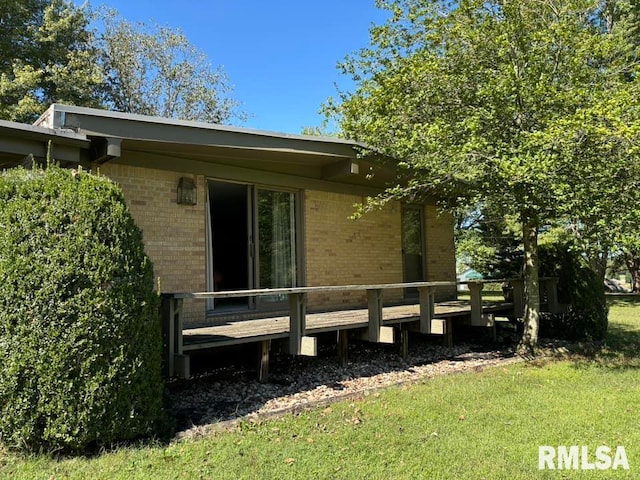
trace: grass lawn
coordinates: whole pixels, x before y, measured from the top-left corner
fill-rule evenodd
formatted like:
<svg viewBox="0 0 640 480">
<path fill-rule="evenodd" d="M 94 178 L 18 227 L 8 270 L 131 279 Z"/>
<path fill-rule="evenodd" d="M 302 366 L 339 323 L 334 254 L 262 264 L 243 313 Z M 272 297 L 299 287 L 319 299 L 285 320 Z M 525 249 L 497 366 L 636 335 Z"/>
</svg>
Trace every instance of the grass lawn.
<svg viewBox="0 0 640 480">
<path fill-rule="evenodd" d="M 147 445 L 122 449 L 95 457 L 55 460 L 42 456 L 23 458 L 0 452 L 0 477 L 32 479 L 101 478 L 231 478 L 235 479 L 272 478 L 343 478 L 394 479 L 435 478 L 468 479 L 601 478 L 640 478 L 640 300 L 615 301 L 610 312 L 610 330 L 606 348 L 594 358 L 577 357 L 568 360 L 540 361 L 439 378 L 417 385 L 394 388 L 370 395 L 359 401 L 341 403 L 302 414 L 256 424 L 244 424 L 235 431 L 169 445 Z M 593 471 L 538 471 L 538 445 L 583 445 L 589 447 L 591 463 L 597 446 L 624 446 L 631 470 Z"/>
</svg>

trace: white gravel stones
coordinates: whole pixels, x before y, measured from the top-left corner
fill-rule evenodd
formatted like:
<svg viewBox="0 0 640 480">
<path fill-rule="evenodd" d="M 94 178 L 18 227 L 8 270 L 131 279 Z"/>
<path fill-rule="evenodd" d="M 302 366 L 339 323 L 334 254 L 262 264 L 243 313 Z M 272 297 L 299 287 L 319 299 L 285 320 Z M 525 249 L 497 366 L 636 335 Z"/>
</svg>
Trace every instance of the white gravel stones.
<svg viewBox="0 0 640 480">
<path fill-rule="evenodd" d="M 176 382 L 169 385 L 169 394 L 178 422 L 178 439 L 200 435 L 212 430 L 224 429 L 238 419 L 258 419 L 329 403 L 342 399 L 365 395 L 373 391 L 393 385 L 418 382 L 435 376 L 459 372 L 481 370 L 485 367 L 519 361 L 520 357 L 514 356 L 513 347 L 490 350 L 476 345 L 460 344 L 450 348 L 437 345 L 415 345 L 407 359 L 403 360 L 398 354 L 397 350 L 369 344 L 350 345 L 349 361 L 346 367 L 340 367 L 331 353 L 315 358 L 275 356 L 268 384 L 255 381 L 255 372 L 218 371 L 214 374 L 201 375 L 188 381 Z"/>
</svg>

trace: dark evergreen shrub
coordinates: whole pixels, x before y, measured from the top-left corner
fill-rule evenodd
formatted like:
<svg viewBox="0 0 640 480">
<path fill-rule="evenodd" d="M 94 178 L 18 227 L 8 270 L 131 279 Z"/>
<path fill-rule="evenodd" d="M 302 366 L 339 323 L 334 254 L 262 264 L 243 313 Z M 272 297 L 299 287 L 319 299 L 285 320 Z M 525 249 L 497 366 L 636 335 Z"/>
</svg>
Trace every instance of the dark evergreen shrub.
<svg viewBox="0 0 640 480">
<path fill-rule="evenodd" d="M 0 175 L 0 440 L 6 447 L 32 451 L 56 451 L 75 452 L 124 440 L 152 434 L 163 424 L 161 366 L 161 334 L 158 316 L 158 298 L 154 292 L 152 266 L 144 251 L 141 233 L 130 216 L 120 189 L 107 179 L 84 172 L 67 170 L 52 166 L 44 170 L 11 170 Z"/>
<path fill-rule="evenodd" d="M 568 306 L 567 312 L 558 314 L 542 313 L 540 327 L 540 335 L 548 337 L 561 338 L 572 340 L 601 340 L 605 339 L 608 323 L 608 311 L 602 282 L 591 268 L 573 243 L 566 240 L 540 246 L 541 277 L 559 277 L 558 292 L 559 302 Z"/>
</svg>

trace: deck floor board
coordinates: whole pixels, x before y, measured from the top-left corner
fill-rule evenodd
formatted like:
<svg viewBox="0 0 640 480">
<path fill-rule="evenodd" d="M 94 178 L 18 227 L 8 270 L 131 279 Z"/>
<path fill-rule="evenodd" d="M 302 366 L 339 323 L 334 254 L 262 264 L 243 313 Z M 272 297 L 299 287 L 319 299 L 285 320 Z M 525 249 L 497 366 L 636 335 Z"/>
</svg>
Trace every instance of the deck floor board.
<svg viewBox="0 0 640 480">
<path fill-rule="evenodd" d="M 191 328 L 183 330 L 184 351 L 188 351 L 246 343 L 258 342 L 263 340 L 285 338 L 289 337 L 289 316 L 276 316 L 269 318 L 233 320 L 205 327 Z M 306 333 L 311 335 L 320 333 L 350 329 L 365 328 L 368 323 L 368 309 L 353 309 L 340 311 L 306 314 Z M 418 320 L 420 313 L 418 304 L 383 307 L 383 324 L 391 325 Z M 464 301 L 439 302 L 435 306 L 434 318 L 453 317 L 463 317 L 471 314 L 471 303 Z M 488 303 L 483 306 L 484 313 L 507 311 L 512 308 L 512 304 L 506 303 Z"/>
</svg>

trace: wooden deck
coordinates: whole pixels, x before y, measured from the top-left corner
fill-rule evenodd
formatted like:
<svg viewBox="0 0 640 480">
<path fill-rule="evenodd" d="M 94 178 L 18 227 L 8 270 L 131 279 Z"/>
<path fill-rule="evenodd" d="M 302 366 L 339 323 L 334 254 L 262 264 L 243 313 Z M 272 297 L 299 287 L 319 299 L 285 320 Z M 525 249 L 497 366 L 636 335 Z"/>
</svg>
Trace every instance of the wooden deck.
<svg viewBox="0 0 640 480">
<path fill-rule="evenodd" d="M 225 346 L 288 338 L 290 321 L 289 316 L 278 316 L 267 318 L 230 321 L 206 327 L 183 329 L 183 348 L 184 352 Z M 315 335 L 326 332 L 368 328 L 369 314 L 368 308 L 319 313 L 307 313 L 305 335 Z M 389 326 L 420 321 L 420 306 L 416 304 L 387 307 L 383 308 L 382 324 Z M 471 303 L 462 301 L 436 303 L 434 310 L 434 318 L 467 317 L 471 315 Z M 504 313 L 512 311 L 513 303 L 487 303 L 483 307 L 483 313 Z"/>
<path fill-rule="evenodd" d="M 442 336 L 445 343 L 451 345 L 454 320 L 478 327 L 493 328 L 495 315 L 522 318 L 524 310 L 523 283 L 521 279 L 511 280 L 513 287 L 513 303 L 482 301 L 483 281 L 464 282 L 470 290 L 470 301 L 435 302 L 435 292 L 437 288 L 456 285 L 456 282 L 419 282 L 396 284 L 301 287 L 214 292 L 162 294 L 162 317 L 164 349 L 164 371 L 167 376 L 189 377 L 189 354 L 195 351 L 248 343 L 258 344 L 260 350 L 259 379 L 265 379 L 268 372 L 269 354 L 272 341 L 282 342 L 287 353 L 294 355 L 318 355 L 318 334 L 335 331 L 338 354 L 342 362 L 346 358 L 348 339 L 352 336 L 374 343 L 400 343 L 402 355 L 407 355 L 409 331 Z M 218 320 L 212 326 L 183 329 L 182 306 L 184 300 L 257 296 L 283 295 L 288 298 L 288 314 L 268 318 L 233 320 Z M 361 291 L 366 292 L 367 304 L 366 308 L 319 313 L 307 312 L 307 294 L 311 293 Z M 413 305 L 385 306 L 383 293 L 388 290 L 414 288 L 418 293 L 418 302 Z M 558 308 L 556 287 L 557 279 L 547 279 L 546 298 L 551 312 Z"/>
</svg>

